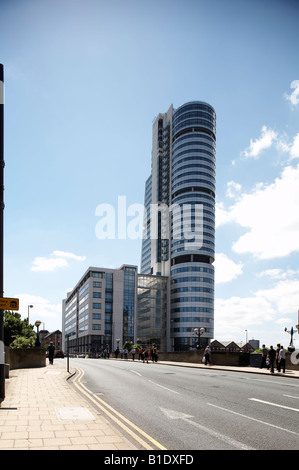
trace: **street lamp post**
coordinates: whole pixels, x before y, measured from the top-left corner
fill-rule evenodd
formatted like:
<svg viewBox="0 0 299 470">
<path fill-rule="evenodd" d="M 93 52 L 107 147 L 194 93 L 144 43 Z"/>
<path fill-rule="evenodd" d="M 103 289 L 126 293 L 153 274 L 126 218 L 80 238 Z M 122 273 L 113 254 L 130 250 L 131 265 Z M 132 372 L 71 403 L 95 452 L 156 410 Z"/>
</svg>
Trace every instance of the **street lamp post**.
<svg viewBox="0 0 299 470">
<path fill-rule="evenodd" d="M 0 297 L 3 298 L 4 294 L 4 210 L 5 206 L 4 201 L 4 169 L 5 165 L 4 158 L 4 71 L 3 64 L 0 64 Z M 0 407 L 5 398 L 5 368 L 4 345 L 4 310 L 0 308 Z"/>
<path fill-rule="evenodd" d="M 284 331 L 289 333 L 291 336 L 290 343 L 288 349 L 289 352 L 294 352 L 295 350 L 295 348 L 293 344 L 293 336 L 294 334 L 297 330 L 295 330 L 294 329 L 292 326 L 289 332 L 287 328 L 284 329 Z M 299 324 L 295 326 L 297 327 L 296 328 L 298 329 L 298 334 L 299 332 Z"/>
<path fill-rule="evenodd" d="M 197 349 L 199 350 L 200 348 L 200 339 L 201 333 L 202 335 L 205 331 L 205 328 L 194 328 L 194 331 L 195 333 L 198 337 Z"/>
<path fill-rule="evenodd" d="M 34 307 L 32 306 L 34 305 L 28 305 L 28 323 L 27 321 L 29 327 L 29 309 Z"/>
<path fill-rule="evenodd" d="M 70 334 L 66 334 L 66 336 L 65 336 L 67 340 L 67 371 L 69 374 L 69 340 Z"/>
<path fill-rule="evenodd" d="M 37 326 L 37 335 L 35 345 L 35 347 L 40 347 L 41 345 L 40 341 L 39 340 L 39 327 L 41 323 L 42 322 L 38 320 L 35 323 L 36 328 Z"/>
</svg>

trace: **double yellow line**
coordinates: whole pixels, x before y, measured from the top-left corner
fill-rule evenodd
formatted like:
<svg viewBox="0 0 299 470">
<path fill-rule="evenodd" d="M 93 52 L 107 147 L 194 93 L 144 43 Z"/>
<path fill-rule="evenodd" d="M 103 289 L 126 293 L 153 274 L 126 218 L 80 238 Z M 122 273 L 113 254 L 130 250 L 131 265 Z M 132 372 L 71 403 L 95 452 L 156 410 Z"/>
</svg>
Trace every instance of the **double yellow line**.
<svg viewBox="0 0 299 470">
<path fill-rule="evenodd" d="M 163 450 L 167 450 L 167 449 L 137 426 L 121 414 L 99 397 L 91 392 L 81 381 L 84 374 L 84 370 L 77 368 L 78 372 L 78 376 L 76 376 L 73 382 L 74 386 L 82 393 L 102 411 L 119 426 L 124 430 L 136 441 L 144 448 L 147 450 L 156 450 L 156 448 Z M 156 447 L 151 447 L 150 443 Z M 142 435 L 146 440 L 142 439 Z"/>
</svg>

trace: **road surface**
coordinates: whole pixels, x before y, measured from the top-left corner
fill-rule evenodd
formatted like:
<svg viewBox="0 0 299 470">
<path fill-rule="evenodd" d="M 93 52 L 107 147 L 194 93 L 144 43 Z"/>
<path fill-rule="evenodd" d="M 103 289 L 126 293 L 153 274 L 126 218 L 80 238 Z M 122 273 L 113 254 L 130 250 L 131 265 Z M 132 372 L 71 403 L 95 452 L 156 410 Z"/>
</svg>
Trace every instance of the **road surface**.
<svg viewBox="0 0 299 470">
<path fill-rule="evenodd" d="M 216 370 L 212 368 L 201 369 L 173 366 L 136 361 L 93 359 L 70 359 L 72 367 L 79 368 L 74 380 L 74 386 L 89 399 L 104 414 L 126 433 L 140 449 L 195 450 L 275 450 L 299 450 L 299 381 L 291 378 L 250 374 Z"/>
</svg>

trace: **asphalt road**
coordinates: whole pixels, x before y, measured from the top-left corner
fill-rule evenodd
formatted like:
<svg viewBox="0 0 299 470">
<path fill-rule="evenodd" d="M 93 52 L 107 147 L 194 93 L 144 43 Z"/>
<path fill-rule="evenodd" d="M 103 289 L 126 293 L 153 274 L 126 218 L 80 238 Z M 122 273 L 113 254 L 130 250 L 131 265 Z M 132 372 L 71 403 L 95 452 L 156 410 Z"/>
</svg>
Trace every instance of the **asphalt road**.
<svg viewBox="0 0 299 470">
<path fill-rule="evenodd" d="M 88 390 L 95 403 L 107 404 L 111 415 L 118 411 L 118 423 L 122 422 L 122 431 L 127 427 L 130 439 L 131 422 L 134 426 L 134 435 L 138 434 L 138 428 L 144 433 L 142 439 L 148 443 L 152 449 L 183 450 L 252 450 L 299 450 L 299 381 L 287 378 L 215 370 L 180 367 L 136 361 L 93 359 L 71 359 L 72 366 L 84 371 L 80 378 L 80 387 L 84 387 L 84 394 Z M 140 449 L 145 448 L 139 443 Z M 127 420 L 122 419 L 119 414 Z"/>
</svg>

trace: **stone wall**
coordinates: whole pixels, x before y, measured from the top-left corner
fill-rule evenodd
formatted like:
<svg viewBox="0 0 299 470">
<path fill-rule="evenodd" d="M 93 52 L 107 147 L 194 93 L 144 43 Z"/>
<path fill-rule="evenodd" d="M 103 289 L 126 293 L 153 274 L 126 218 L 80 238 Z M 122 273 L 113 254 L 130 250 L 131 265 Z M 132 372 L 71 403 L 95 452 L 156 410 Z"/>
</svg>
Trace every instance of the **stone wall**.
<svg viewBox="0 0 299 470">
<path fill-rule="evenodd" d="M 12 349 L 8 347 L 5 347 L 5 363 L 9 365 L 9 370 L 25 368 L 29 368 L 46 367 L 46 357 L 45 350 L 40 348 L 16 349 Z"/>
<path fill-rule="evenodd" d="M 212 364 L 219 365 L 241 366 L 245 366 L 250 364 L 250 353 L 230 352 L 212 352 L 211 356 L 211 360 Z M 188 351 L 184 352 L 159 352 L 159 360 L 164 361 L 184 362 L 191 363 L 198 363 L 202 362 L 203 351 Z"/>
<path fill-rule="evenodd" d="M 261 361 L 261 354 L 246 353 L 240 352 L 232 352 L 225 351 L 221 352 L 211 352 L 211 361 L 212 365 L 235 366 L 243 366 L 260 367 Z M 159 352 L 159 360 L 164 361 L 184 362 L 191 363 L 201 363 L 203 355 L 203 351 L 188 351 L 184 352 Z M 299 351 L 297 351 L 296 360 L 292 362 L 290 353 L 286 352 L 286 368 L 292 370 L 299 370 Z"/>
</svg>

